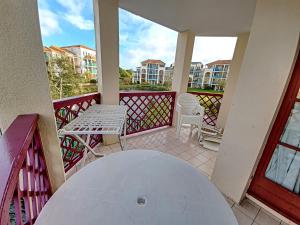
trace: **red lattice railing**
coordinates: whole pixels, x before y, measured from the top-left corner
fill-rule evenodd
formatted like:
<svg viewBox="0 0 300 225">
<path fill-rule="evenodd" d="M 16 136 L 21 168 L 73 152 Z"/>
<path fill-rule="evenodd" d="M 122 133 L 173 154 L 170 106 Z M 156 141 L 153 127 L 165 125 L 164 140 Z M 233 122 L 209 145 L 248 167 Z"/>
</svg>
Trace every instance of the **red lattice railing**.
<svg viewBox="0 0 300 225">
<path fill-rule="evenodd" d="M 165 126 L 172 126 L 176 92 L 123 92 L 119 94 L 120 98 L 120 105 L 124 105 L 128 106 L 127 121 L 127 133 L 130 134 Z"/>
<path fill-rule="evenodd" d="M 34 223 L 42 208 L 46 203 L 52 194 L 51 188 L 40 137 L 37 125 L 38 115 L 34 114 L 35 115 L 26 115 L 18 116 L 0 139 L 0 194 L 1 198 L 0 217 L 0 225 L 17 224 L 17 225 L 30 224 Z"/>
<path fill-rule="evenodd" d="M 204 122 L 209 125 L 214 126 L 216 125 L 216 123 L 218 116 L 221 104 L 221 101 L 223 97 L 223 94 L 210 93 L 198 92 L 188 92 L 195 95 L 197 95 L 198 98 L 200 103 L 205 109 L 205 111 Z"/>
<path fill-rule="evenodd" d="M 78 116 L 92 105 L 95 104 L 100 104 L 100 93 L 92 93 L 94 94 L 89 94 L 76 97 L 73 97 L 55 101 L 53 103 L 57 125 L 57 128 L 60 129 Z M 60 137 L 61 142 L 60 143 L 65 170 L 66 172 L 70 170 L 83 156 L 83 151 L 84 147 L 75 137 L 68 135 L 64 135 L 66 136 Z M 91 147 L 94 147 L 103 140 L 101 135 L 91 135 L 91 139 L 90 144 Z M 84 136 L 81 138 L 85 139 L 86 137 Z"/>
</svg>

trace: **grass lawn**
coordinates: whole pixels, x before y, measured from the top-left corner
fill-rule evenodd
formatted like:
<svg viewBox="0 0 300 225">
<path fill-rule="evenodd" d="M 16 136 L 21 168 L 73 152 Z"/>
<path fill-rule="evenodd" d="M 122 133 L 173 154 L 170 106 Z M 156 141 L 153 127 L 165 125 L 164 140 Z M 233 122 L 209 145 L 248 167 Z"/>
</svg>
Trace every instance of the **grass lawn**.
<svg viewBox="0 0 300 225">
<path fill-rule="evenodd" d="M 223 91 L 208 90 L 203 89 L 199 88 L 188 88 L 188 90 L 186 91 L 191 92 L 203 92 L 212 93 L 223 94 Z"/>
<path fill-rule="evenodd" d="M 169 89 L 170 88 L 162 85 L 144 85 L 134 84 L 132 85 L 120 85 L 120 90 L 126 91 L 127 90 L 135 90 L 154 91 L 168 91 Z M 81 85 L 81 94 L 84 94 L 93 92 L 97 92 L 97 84 L 83 84 L 85 85 Z M 201 92 L 214 93 L 223 94 L 223 91 L 208 90 L 199 88 L 188 88 L 187 92 Z"/>
</svg>

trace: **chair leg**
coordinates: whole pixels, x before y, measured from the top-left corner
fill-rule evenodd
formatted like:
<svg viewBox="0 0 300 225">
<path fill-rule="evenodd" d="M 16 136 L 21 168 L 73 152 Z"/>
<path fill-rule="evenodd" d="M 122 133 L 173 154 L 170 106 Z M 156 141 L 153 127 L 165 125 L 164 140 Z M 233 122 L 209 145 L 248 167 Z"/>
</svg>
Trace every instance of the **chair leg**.
<svg viewBox="0 0 300 225">
<path fill-rule="evenodd" d="M 191 136 L 192 134 L 193 128 L 194 130 L 194 126 L 195 125 L 191 124 L 190 131 L 189 135 Z"/>
<path fill-rule="evenodd" d="M 198 141 L 200 139 L 201 135 L 201 130 L 202 124 L 198 124 Z"/>
<path fill-rule="evenodd" d="M 178 119 L 178 121 L 176 131 L 176 138 L 179 138 L 181 126 L 182 126 L 182 122 L 181 119 Z"/>
</svg>

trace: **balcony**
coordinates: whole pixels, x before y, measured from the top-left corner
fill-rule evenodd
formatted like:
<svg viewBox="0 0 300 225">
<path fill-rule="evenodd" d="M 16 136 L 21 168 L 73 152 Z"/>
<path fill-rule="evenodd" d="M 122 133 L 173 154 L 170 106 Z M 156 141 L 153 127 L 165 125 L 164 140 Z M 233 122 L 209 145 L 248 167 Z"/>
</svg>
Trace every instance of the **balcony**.
<svg viewBox="0 0 300 225">
<path fill-rule="evenodd" d="M 173 110 L 173 102 L 174 93 L 170 92 L 139 93 L 120 93 L 120 100 L 121 104 L 130 105 L 131 109 L 128 112 L 128 132 L 130 135 L 127 142 L 128 151 L 136 149 L 143 149 L 160 151 L 173 156 L 188 163 L 202 174 L 211 179 L 218 153 L 204 148 L 199 143 L 195 133 L 190 134 L 190 127 L 187 126 L 182 129 L 179 139 L 176 138 L 176 130 L 172 126 L 171 114 L 166 112 L 166 107 L 161 107 L 161 104 L 169 106 L 168 110 Z M 33 221 L 37 218 L 38 214 L 52 194 L 45 165 L 45 161 L 40 142 L 37 126 L 38 119 L 37 115 L 18 117 L 6 134 L 6 138 L 15 138 L 14 132 L 21 127 L 23 132 L 19 132 L 18 136 L 19 142 L 10 148 L 16 150 L 21 149 L 21 152 L 16 151 L 14 157 L 21 156 L 14 163 L 13 176 L 16 176 L 20 170 L 25 183 L 15 183 L 17 179 L 12 179 L 8 189 L 8 193 L 13 193 L 13 188 L 16 187 L 15 191 L 20 196 L 18 200 L 14 196 L 12 203 L 10 217 L 11 224 L 17 224 L 22 217 L 27 218 L 28 213 L 33 213 Z M 54 102 L 55 114 L 56 115 L 58 128 L 62 127 L 66 124 L 71 121 L 90 106 L 100 101 L 100 94 L 96 94 L 98 93 L 61 100 Z M 268 213 L 249 199 L 245 199 L 241 204 L 237 204 L 232 200 L 224 195 L 225 198 L 232 209 L 240 225 L 255 224 L 281 224 L 281 221 Z M 67 179 L 77 172 L 81 169 L 80 161 L 82 148 L 78 147 L 78 141 L 69 137 L 65 137 L 61 139 L 61 144 Z M 193 93 L 199 96 L 200 102 L 206 106 L 206 123 L 214 124 L 217 117 L 210 117 L 215 110 L 219 108 L 218 104 L 221 100 L 221 95 L 198 93 Z M 131 108 L 136 108 L 143 109 L 144 115 L 148 112 L 154 113 L 152 108 L 141 107 L 147 99 L 150 100 L 157 99 L 159 95 L 159 104 L 153 104 L 159 114 L 156 114 L 156 121 L 152 118 L 150 123 L 144 116 L 145 123 L 136 123 L 136 120 L 131 118 L 138 118 L 141 113 Z M 97 145 L 96 152 L 107 155 L 121 151 L 119 144 L 103 145 L 101 136 L 94 136 L 91 146 Z M 27 173 L 34 177 L 34 181 L 38 177 L 43 182 L 35 184 L 39 185 L 43 184 L 43 187 L 36 186 L 33 188 L 26 175 Z M 33 158 L 38 155 L 40 168 L 34 166 L 35 170 L 39 170 L 41 174 L 32 175 Z M 21 215 L 14 213 L 15 205 L 17 201 L 23 201 L 27 204 L 18 206 L 22 211 Z M 92 154 L 87 155 L 86 165 L 98 159 Z M 27 193 L 24 184 L 29 185 L 29 189 L 33 189 L 34 193 Z M 23 148 L 17 147 L 29 142 L 33 143 L 27 148 Z M 37 204 L 37 208 L 33 212 L 30 204 Z M 33 201 L 31 195 L 38 197 L 38 202 Z M 166 104 L 164 99 L 168 99 L 170 104 Z M 0 175 L 3 179 L 5 169 Z M 9 196 L 6 199 L 6 205 L 8 204 Z M 25 158 L 27 152 L 30 158 Z M 0 192 L 4 191 L 2 188 L 0 185 Z M 0 146 L 3 146 L 3 142 L 0 142 Z M 40 188 L 43 188 L 42 196 Z M 212 101 L 215 106 L 211 107 Z M 160 109 L 165 109 L 162 113 Z M 143 102 L 139 101 L 143 98 Z M 68 146 L 64 145 L 68 142 Z"/>
<path fill-rule="evenodd" d="M 265 172 L 278 144 L 299 153 L 299 148 L 282 142 L 279 138 L 283 133 L 294 103 L 299 87 L 299 38 L 300 4 L 298 0 L 284 1 L 226 0 L 172 1 L 94 0 L 95 31 L 98 60 L 97 61 L 99 88 L 102 103 L 116 105 L 121 104 L 129 106 L 128 129 L 130 136 L 128 142 L 130 148 L 154 148 L 185 160 L 202 173 L 223 193 L 230 198 L 229 203 L 241 225 L 253 224 L 262 225 L 300 223 L 299 195 L 266 177 Z M 42 47 L 37 1 L 2 0 L 0 10 L 0 28 L 1 32 L 0 77 L 0 126 L 4 133 L 0 140 L 0 194 L 1 198 L 0 217 L 0 224 L 34 224 L 42 209 L 55 192 L 66 182 L 65 175 L 71 176 L 78 171 L 78 164 L 82 157 L 82 147 L 74 137 L 68 136 L 57 138 L 57 129 L 68 123 L 93 104 L 100 103 L 100 97 L 98 93 L 52 103 L 49 93 L 49 86 Z M 147 19 L 154 21 L 178 32 L 171 92 L 159 92 L 119 93 L 119 8 L 125 9 Z M 224 127 L 225 131 L 218 154 L 202 148 L 193 136 L 188 136 L 188 126 L 184 129 L 179 139 L 175 139 L 174 126 L 176 95 L 186 93 L 195 37 L 200 36 L 237 36 L 237 41 L 224 96 L 195 93 L 205 108 L 204 122 L 210 125 Z M 89 146 L 99 146 L 98 151 L 109 154 L 120 150 L 116 144 L 103 146 L 107 136 L 94 135 Z M 169 39 L 159 40 L 159 44 L 168 44 Z M 93 157 L 89 155 L 89 162 L 94 161 Z M 10 62 L 18 62 L 12 68 Z M 12 213 L 15 221 L 10 222 Z M 219 15 L 212 19 L 210 15 Z"/>
</svg>

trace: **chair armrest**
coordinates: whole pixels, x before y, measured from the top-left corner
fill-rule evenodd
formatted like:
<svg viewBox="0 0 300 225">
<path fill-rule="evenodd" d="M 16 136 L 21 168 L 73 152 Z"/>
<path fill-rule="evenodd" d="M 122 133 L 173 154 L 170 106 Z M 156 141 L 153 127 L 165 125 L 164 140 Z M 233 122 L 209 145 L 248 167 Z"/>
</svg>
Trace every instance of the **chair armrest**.
<svg viewBox="0 0 300 225">
<path fill-rule="evenodd" d="M 200 114 L 198 115 L 204 116 L 204 109 L 205 111 L 204 107 L 199 104 L 200 105 L 196 105 L 195 108 L 195 114 L 197 115 Z"/>
</svg>

